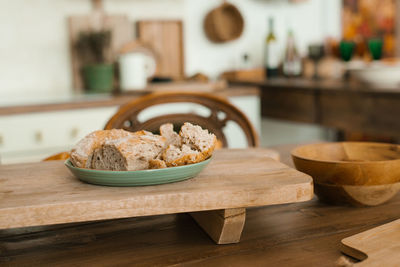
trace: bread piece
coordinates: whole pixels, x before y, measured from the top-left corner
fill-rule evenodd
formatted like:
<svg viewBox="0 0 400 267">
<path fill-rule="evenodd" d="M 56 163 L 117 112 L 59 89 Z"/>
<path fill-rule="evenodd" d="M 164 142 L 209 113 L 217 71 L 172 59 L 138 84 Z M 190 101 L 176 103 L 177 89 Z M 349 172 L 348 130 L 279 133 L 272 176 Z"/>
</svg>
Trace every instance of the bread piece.
<svg viewBox="0 0 400 267">
<path fill-rule="evenodd" d="M 181 138 L 178 133 L 176 133 L 173 129 L 173 124 L 169 123 L 167 123 L 160 126 L 160 135 L 166 138 L 166 147 L 168 147 L 170 145 L 178 146 L 179 148 L 182 144 L 182 142 Z"/>
<path fill-rule="evenodd" d="M 130 171 L 148 169 L 150 165 L 150 160 L 155 159 L 162 151 L 165 145 L 165 138 L 158 135 L 154 135 L 148 132 L 145 134 L 137 134 L 119 139 L 106 141 L 100 150 L 101 156 L 95 153 L 92 162 L 92 167 L 98 169 L 124 171 Z"/>
<path fill-rule="evenodd" d="M 120 129 L 113 129 L 111 130 L 101 130 L 93 132 L 89 134 L 81 140 L 72 148 L 71 153 L 71 161 L 74 166 L 81 168 L 91 168 L 91 161 L 93 157 L 93 152 L 98 148 L 102 146 L 106 140 L 114 140 L 132 135 L 133 133 Z"/>
<path fill-rule="evenodd" d="M 191 149 L 190 146 L 183 144 L 181 147 L 177 147 L 173 145 L 169 145 L 165 151 L 163 153 L 162 157 L 168 167 L 171 167 L 185 165 L 199 162 L 203 160 L 204 160 L 204 156 L 198 151 Z"/>
<path fill-rule="evenodd" d="M 180 135 L 184 144 L 188 145 L 192 149 L 201 152 L 204 160 L 210 157 L 217 143 L 216 135 L 209 133 L 207 129 L 203 129 L 197 125 L 193 125 L 190 123 L 185 123 L 181 128 L 179 135 Z"/>
<path fill-rule="evenodd" d="M 170 144 L 162 154 L 162 158 L 165 162 L 168 167 L 185 165 L 200 162 L 210 157 L 216 145 L 217 141 L 215 135 L 209 133 L 208 130 L 204 130 L 199 126 L 195 126 L 189 123 L 185 123 L 182 127 L 179 135 L 183 144 L 180 147 L 172 144 Z"/>
</svg>

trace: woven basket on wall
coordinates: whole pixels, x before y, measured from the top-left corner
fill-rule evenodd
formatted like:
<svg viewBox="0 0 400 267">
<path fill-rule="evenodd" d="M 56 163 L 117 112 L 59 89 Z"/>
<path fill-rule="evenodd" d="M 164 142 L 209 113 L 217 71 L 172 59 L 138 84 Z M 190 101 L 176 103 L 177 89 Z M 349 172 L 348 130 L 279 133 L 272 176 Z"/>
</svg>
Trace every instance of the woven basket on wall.
<svg viewBox="0 0 400 267">
<path fill-rule="evenodd" d="M 240 37 L 243 31 L 244 27 L 244 20 L 238 9 L 233 5 L 224 1 L 224 3 L 209 12 L 206 16 L 204 22 L 204 30 L 209 40 L 216 43 L 221 43 L 231 41 L 236 39 Z"/>
</svg>

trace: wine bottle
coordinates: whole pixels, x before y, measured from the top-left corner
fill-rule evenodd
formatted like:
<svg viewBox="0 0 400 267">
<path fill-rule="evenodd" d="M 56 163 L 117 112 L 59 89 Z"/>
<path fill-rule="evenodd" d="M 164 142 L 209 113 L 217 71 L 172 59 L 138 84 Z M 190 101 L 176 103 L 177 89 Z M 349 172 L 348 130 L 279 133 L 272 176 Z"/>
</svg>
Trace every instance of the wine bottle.
<svg viewBox="0 0 400 267">
<path fill-rule="evenodd" d="M 283 62 L 283 68 L 282 68 L 284 76 L 291 77 L 300 76 L 300 75 L 302 71 L 302 64 L 301 59 L 297 50 L 294 37 L 293 32 L 292 30 L 289 30 L 287 40 L 285 52 Z"/>
<path fill-rule="evenodd" d="M 265 41 L 265 51 L 264 60 L 266 77 L 270 78 L 277 77 L 279 74 L 280 53 L 276 37 L 274 33 L 274 23 L 273 18 L 269 18 L 268 25 L 269 27 L 268 34 Z"/>
</svg>

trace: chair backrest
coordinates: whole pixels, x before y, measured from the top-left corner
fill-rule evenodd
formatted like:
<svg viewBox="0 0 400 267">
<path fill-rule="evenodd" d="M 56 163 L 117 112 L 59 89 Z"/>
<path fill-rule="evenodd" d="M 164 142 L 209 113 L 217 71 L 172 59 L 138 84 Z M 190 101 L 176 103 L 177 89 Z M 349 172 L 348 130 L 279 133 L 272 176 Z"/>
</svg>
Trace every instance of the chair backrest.
<svg viewBox="0 0 400 267">
<path fill-rule="evenodd" d="M 253 126 L 246 116 L 240 110 L 223 98 L 204 93 L 186 92 L 157 92 L 139 98 L 128 103 L 120 108 L 117 112 L 107 123 L 104 129 L 111 129 L 115 128 L 124 129 L 130 131 L 136 131 L 144 129 L 152 132 L 157 133 L 160 125 L 170 122 L 174 125 L 174 129 L 178 131 L 184 122 L 188 122 L 199 125 L 204 128 L 215 134 L 217 138 L 221 141 L 223 146 L 227 146 L 227 139 L 223 131 L 228 121 L 236 122 L 243 132 L 246 138 L 249 147 L 259 146 L 259 141 L 258 136 Z M 203 116 L 198 114 L 185 112 L 186 113 L 177 113 L 158 116 L 142 121 L 138 120 L 141 112 L 153 106 L 172 103 L 194 103 L 206 108 L 210 111 L 209 116 Z"/>
</svg>

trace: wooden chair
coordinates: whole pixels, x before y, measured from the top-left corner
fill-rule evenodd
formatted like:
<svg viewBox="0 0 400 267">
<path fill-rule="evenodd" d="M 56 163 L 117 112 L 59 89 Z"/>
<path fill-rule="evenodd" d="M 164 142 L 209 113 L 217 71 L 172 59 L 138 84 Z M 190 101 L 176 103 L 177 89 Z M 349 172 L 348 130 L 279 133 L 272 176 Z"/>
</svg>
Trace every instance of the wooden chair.
<svg viewBox="0 0 400 267">
<path fill-rule="evenodd" d="M 259 141 L 258 136 L 251 123 L 243 113 L 223 98 L 204 93 L 182 92 L 170 92 L 166 93 L 155 93 L 138 98 L 121 107 L 118 111 L 107 123 L 104 129 L 120 128 L 131 131 L 137 131 L 143 129 L 157 133 L 160 125 L 164 123 L 171 122 L 176 126 L 177 131 L 184 122 L 190 122 L 201 126 L 208 129 L 215 134 L 224 147 L 228 146 L 223 130 L 229 120 L 236 122 L 242 129 L 246 137 L 249 147 L 254 147 L 259 145 Z M 139 114 L 148 107 L 169 103 L 184 103 L 182 102 L 199 104 L 207 108 L 211 111 L 210 116 L 204 117 L 197 114 L 188 113 L 170 114 L 152 118 L 142 123 L 138 119 Z M 69 152 L 61 152 L 45 159 L 42 161 L 57 160 L 65 160 L 69 158 Z"/>
<path fill-rule="evenodd" d="M 130 131 L 136 131 L 144 129 L 152 132 L 157 133 L 160 125 L 169 122 L 173 123 L 175 130 L 179 130 L 180 126 L 185 122 L 189 122 L 200 126 L 207 129 L 211 132 L 215 134 L 224 147 L 228 146 L 227 139 L 223 131 L 228 121 L 233 121 L 241 128 L 246 138 L 249 147 L 254 147 L 259 145 L 259 141 L 257 133 L 251 123 L 241 111 L 223 98 L 204 93 L 186 92 L 159 92 L 141 97 L 128 103 L 120 108 L 117 112 L 107 123 L 104 129 L 109 129 L 118 128 Z M 139 117 L 142 112 L 148 108 L 164 104 L 170 104 L 173 103 L 194 103 L 206 108 L 210 111 L 208 117 L 193 113 L 179 113 L 169 114 L 153 117 L 144 121 L 140 121 Z"/>
</svg>

